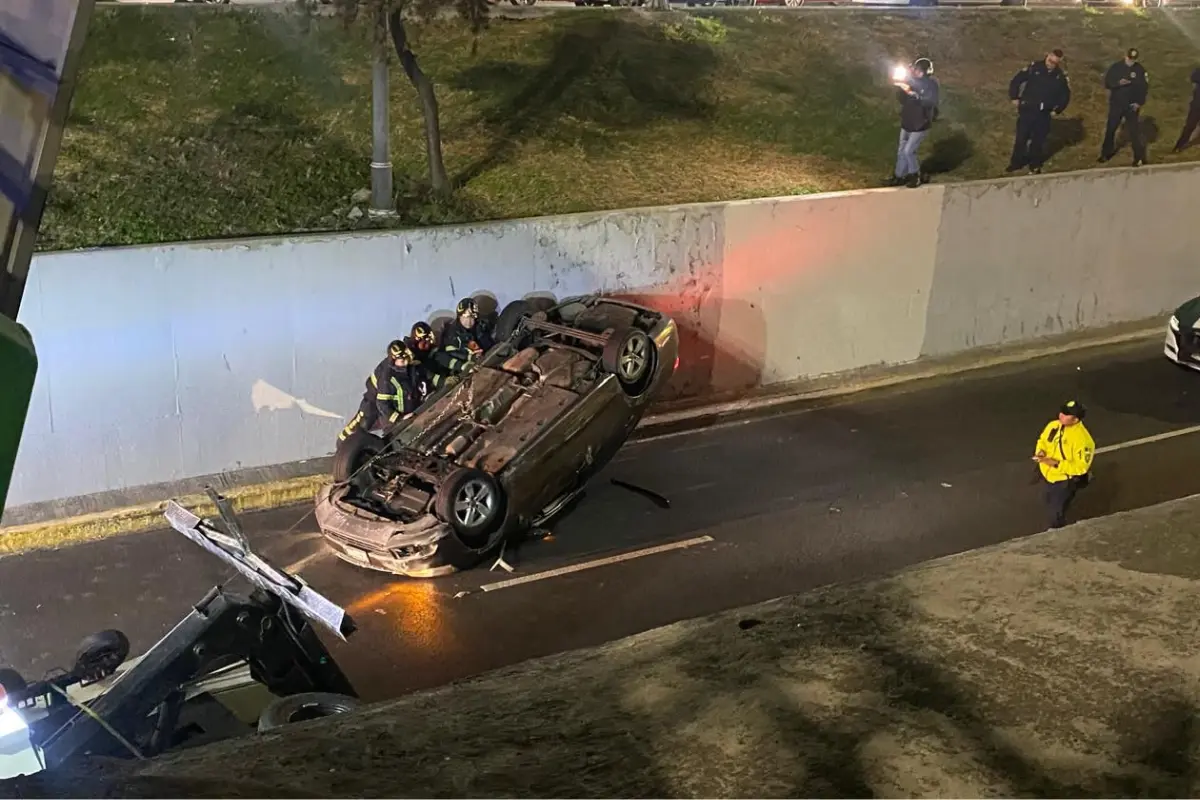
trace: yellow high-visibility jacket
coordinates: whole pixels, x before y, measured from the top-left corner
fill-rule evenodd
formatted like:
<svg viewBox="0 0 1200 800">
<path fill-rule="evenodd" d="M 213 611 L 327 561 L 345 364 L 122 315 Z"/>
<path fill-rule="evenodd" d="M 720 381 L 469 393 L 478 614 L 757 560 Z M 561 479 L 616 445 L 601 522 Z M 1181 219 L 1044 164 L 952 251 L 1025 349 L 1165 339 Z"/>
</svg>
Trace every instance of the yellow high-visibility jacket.
<svg viewBox="0 0 1200 800">
<path fill-rule="evenodd" d="M 1040 472 L 1048 482 L 1054 483 L 1087 474 L 1091 467 L 1095 450 L 1095 444 L 1091 435 L 1082 422 L 1065 427 L 1056 419 L 1046 425 L 1035 447 L 1035 453 L 1042 452 L 1046 456 L 1059 460 L 1059 465 L 1052 467 L 1043 463 L 1039 463 Z"/>
</svg>

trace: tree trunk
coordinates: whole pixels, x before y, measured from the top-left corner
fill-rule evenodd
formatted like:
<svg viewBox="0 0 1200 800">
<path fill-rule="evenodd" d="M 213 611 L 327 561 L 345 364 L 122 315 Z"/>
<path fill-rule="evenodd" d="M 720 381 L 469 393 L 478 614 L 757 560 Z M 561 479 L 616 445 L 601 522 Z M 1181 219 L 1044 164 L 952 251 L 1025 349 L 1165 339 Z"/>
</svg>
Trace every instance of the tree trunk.
<svg viewBox="0 0 1200 800">
<path fill-rule="evenodd" d="M 646 7 L 648 10 L 657 11 L 671 11 L 669 0 L 647 0 Z"/>
<path fill-rule="evenodd" d="M 434 191 L 439 194 L 449 194 L 450 184 L 447 176 L 442 153 L 438 107 L 433 84 L 418 65 L 415 55 L 407 45 L 406 31 L 400 10 L 393 10 L 389 16 L 389 28 L 396 52 L 406 75 L 418 93 L 424 118 L 430 182 Z"/>
<path fill-rule="evenodd" d="M 371 168 L 371 211 L 377 213 L 388 214 L 394 210 L 393 176 L 390 154 L 390 130 L 388 119 L 389 93 L 388 89 L 387 36 L 383 28 L 388 24 L 381 12 L 375 36 L 372 82 L 372 118 L 373 148 Z"/>
</svg>

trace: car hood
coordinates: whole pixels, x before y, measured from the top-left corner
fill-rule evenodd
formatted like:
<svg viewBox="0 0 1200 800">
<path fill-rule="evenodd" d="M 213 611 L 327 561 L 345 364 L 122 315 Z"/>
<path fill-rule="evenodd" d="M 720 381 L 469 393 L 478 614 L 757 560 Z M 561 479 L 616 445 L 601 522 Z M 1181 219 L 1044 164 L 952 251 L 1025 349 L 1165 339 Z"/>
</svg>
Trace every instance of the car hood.
<svg viewBox="0 0 1200 800">
<path fill-rule="evenodd" d="M 475 467 L 491 473 L 498 472 L 552 421 L 571 406 L 577 399 L 584 359 L 570 351 L 552 350 L 539 353 L 532 347 L 508 359 L 502 367 L 478 366 L 463 381 L 417 413 L 401 435 L 402 444 L 415 444 L 423 451 L 449 459 L 462 466 Z"/>
<path fill-rule="evenodd" d="M 1200 295 L 1190 300 L 1183 304 L 1175 311 L 1174 315 L 1178 321 L 1181 328 L 1186 329 L 1200 328 Z"/>
</svg>

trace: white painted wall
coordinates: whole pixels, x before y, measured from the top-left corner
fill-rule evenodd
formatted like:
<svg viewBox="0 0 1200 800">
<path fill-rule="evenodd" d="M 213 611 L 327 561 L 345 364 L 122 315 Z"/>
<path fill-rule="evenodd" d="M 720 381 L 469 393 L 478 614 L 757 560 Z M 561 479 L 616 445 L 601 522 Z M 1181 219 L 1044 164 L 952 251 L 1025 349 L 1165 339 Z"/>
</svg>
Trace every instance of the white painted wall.
<svg viewBox="0 0 1200 800">
<path fill-rule="evenodd" d="M 34 335 L 42 366 L 9 497 L 11 506 L 327 455 L 385 345 L 417 320 L 446 316 L 462 295 L 486 292 L 504 303 L 536 291 L 562 296 L 599 291 L 639 300 L 675 314 L 683 332 L 682 363 L 673 395 L 692 395 L 918 359 L 1164 313 L 1200 290 L 1200 273 L 1189 254 L 1200 252 L 1200 229 L 1179 219 L 1200 169 L 1158 167 L 964 184 L 582 215 L 413 231 L 247 240 L 39 255 L 34 262 L 21 318 Z"/>
</svg>

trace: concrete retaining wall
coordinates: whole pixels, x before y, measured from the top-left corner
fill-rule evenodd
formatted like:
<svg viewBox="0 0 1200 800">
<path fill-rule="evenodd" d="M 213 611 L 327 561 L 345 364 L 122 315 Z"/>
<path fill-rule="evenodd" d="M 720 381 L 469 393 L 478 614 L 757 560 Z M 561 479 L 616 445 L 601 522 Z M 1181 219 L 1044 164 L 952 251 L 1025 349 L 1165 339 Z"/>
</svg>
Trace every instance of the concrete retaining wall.
<svg viewBox="0 0 1200 800">
<path fill-rule="evenodd" d="M 21 319 L 34 333 L 42 365 L 9 499 L 13 506 L 327 455 L 342 421 L 356 408 L 364 377 L 381 356 L 383 346 L 417 319 L 448 316 L 457 297 L 484 292 L 501 304 L 530 293 L 576 294 L 598 290 L 643 301 L 675 314 L 685 335 L 675 396 L 693 396 L 1022 341 L 1162 313 L 1199 291 L 1200 230 L 1168 212 L 1186 206 L 1200 170 L 1185 167 L 1106 171 L 968 184 L 593 214 L 406 232 L 250 240 L 40 255 L 35 259 Z"/>
</svg>

